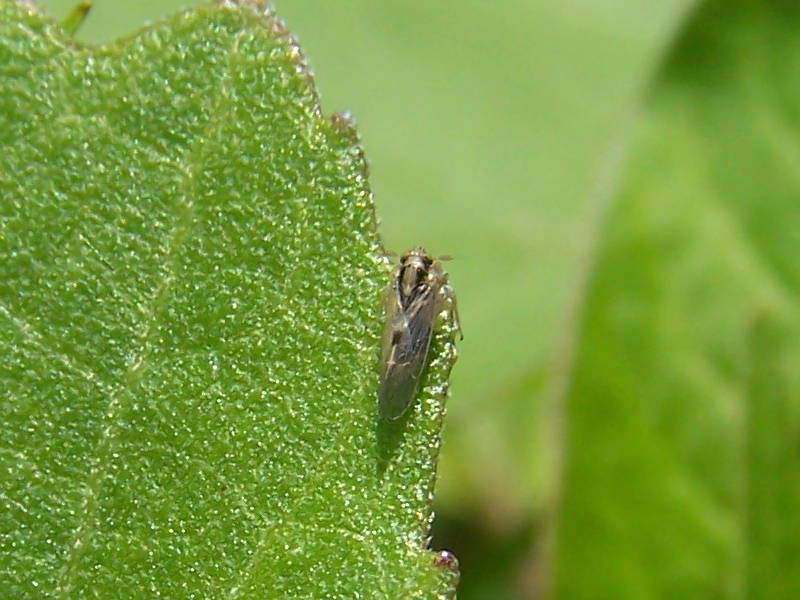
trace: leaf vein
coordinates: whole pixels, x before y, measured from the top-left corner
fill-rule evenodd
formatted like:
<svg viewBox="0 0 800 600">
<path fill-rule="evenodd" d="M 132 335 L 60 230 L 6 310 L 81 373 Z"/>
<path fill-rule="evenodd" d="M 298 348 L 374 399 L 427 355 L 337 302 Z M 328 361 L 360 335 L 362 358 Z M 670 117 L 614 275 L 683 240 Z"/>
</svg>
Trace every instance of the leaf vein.
<svg viewBox="0 0 800 600">
<path fill-rule="evenodd" d="M 62 567 L 59 572 L 56 594 L 64 599 L 73 597 L 73 589 L 80 559 L 87 547 L 94 532 L 99 501 L 106 474 L 109 468 L 116 432 L 116 422 L 124 408 L 123 398 L 135 389 L 144 377 L 153 348 L 152 341 L 153 332 L 157 330 L 176 276 L 180 251 L 190 236 L 195 222 L 195 186 L 197 177 L 201 170 L 204 146 L 211 133 L 225 121 L 223 108 L 227 97 L 226 81 L 230 76 L 232 65 L 231 57 L 238 42 L 237 37 L 229 54 L 228 69 L 222 73 L 216 93 L 210 97 L 207 105 L 210 110 L 208 121 L 194 139 L 180 164 L 182 176 L 178 221 L 172 231 L 168 255 L 164 262 L 160 281 L 155 286 L 148 309 L 142 319 L 144 326 L 139 336 L 140 342 L 136 358 L 130 362 L 124 381 L 110 395 L 105 417 L 107 423 L 96 445 L 94 462 L 85 485 L 83 515 L 77 526 Z"/>
</svg>

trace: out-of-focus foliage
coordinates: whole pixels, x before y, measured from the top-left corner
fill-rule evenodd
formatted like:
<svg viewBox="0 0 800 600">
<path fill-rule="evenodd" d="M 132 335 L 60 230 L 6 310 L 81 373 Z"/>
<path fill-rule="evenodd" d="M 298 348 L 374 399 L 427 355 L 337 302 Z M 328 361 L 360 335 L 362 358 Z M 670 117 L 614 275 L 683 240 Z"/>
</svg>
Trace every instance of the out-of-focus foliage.
<svg viewBox="0 0 800 600">
<path fill-rule="evenodd" d="M 797 170 L 800 94 L 800 12 L 795 8 L 728 2 L 704 6 L 686 29 L 650 92 L 626 178 L 605 226 L 588 295 L 571 389 L 564 406 L 566 460 L 558 517 L 557 586 L 558 597 L 671 598 L 800 598 L 800 345 L 800 263 L 796 249 L 800 238 L 800 181 Z"/>
<path fill-rule="evenodd" d="M 391 425 L 378 418 L 376 397 L 381 293 L 388 278 L 360 147 L 351 122 L 341 115 L 324 118 L 299 48 L 268 11 L 255 2 L 206 7 L 181 14 L 126 39 L 99 47 L 76 46 L 59 26 L 21 2 L 0 0 L 0 482 L 0 598 L 394 598 L 443 599 L 454 594 L 455 564 L 427 551 L 432 493 L 447 377 L 452 361 L 452 327 L 438 327 L 422 396 L 406 418 Z"/>
<path fill-rule="evenodd" d="M 284 0 L 277 5 L 313 61 L 326 110 L 354 109 L 372 163 L 371 181 L 387 245 L 397 250 L 419 243 L 457 258 L 448 266 L 458 293 L 466 337 L 449 407 L 435 543 L 455 548 L 462 562 L 461 600 L 535 597 L 546 589 L 559 598 L 790 598 L 798 596 L 798 465 L 797 305 L 800 230 L 796 168 L 798 149 L 798 10 L 793 4 L 770 1 L 545 0 L 406 2 Z M 84 35 L 112 35 L 99 13 Z"/>
</svg>

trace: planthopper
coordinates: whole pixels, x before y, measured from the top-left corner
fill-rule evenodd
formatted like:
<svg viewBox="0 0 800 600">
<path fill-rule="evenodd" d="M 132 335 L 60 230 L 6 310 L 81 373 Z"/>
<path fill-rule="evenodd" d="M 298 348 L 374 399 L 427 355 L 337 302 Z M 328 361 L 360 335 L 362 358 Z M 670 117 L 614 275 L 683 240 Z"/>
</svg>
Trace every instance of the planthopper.
<svg viewBox="0 0 800 600">
<path fill-rule="evenodd" d="M 379 390 L 378 394 L 380 415 L 387 420 L 396 420 L 405 414 L 416 398 L 422 374 L 427 363 L 433 331 L 442 310 L 447 310 L 447 316 L 460 332 L 455 295 L 448 283 L 448 279 L 439 259 L 434 259 L 421 247 L 416 247 L 400 257 L 400 263 L 386 295 L 386 321 L 382 343 Z"/>
</svg>

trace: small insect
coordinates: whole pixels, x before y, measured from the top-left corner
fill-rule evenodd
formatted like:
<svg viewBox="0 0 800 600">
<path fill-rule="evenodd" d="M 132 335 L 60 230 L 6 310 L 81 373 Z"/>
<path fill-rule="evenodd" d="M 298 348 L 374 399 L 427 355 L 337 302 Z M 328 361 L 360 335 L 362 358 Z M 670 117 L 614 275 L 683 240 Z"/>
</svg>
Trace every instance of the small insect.
<svg viewBox="0 0 800 600">
<path fill-rule="evenodd" d="M 437 317 L 446 305 L 456 327 L 460 333 L 455 296 L 439 260 L 434 259 L 421 247 L 416 247 L 402 256 L 394 279 L 386 294 L 386 322 L 382 344 L 380 382 L 378 395 L 380 413 L 386 420 L 397 420 L 406 413 L 416 397 L 422 373 L 427 362 L 433 330 Z"/>
</svg>

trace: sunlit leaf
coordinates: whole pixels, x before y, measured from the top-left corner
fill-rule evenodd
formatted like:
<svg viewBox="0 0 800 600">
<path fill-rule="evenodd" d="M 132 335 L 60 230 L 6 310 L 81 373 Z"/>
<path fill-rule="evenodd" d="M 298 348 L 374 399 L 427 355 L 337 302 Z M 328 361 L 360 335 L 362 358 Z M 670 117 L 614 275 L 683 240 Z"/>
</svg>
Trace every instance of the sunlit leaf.
<svg viewBox="0 0 800 600">
<path fill-rule="evenodd" d="M 449 327 L 439 327 L 422 397 L 406 420 L 391 426 L 378 420 L 375 397 L 382 289 L 388 280 L 360 148 L 351 123 L 344 117 L 323 118 L 303 55 L 281 24 L 257 3 L 228 4 L 186 12 L 124 40 L 94 48 L 74 44 L 59 27 L 23 3 L 0 2 L 0 407 L 0 588 L 4 597 L 441 598 L 452 594 L 456 573 L 451 563 L 426 549 L 445 386 L 453 355 Z"/>
</svg>

